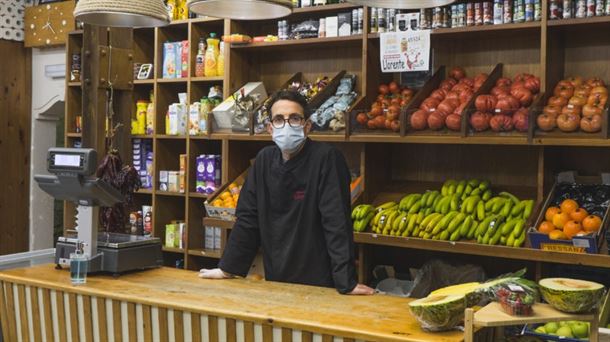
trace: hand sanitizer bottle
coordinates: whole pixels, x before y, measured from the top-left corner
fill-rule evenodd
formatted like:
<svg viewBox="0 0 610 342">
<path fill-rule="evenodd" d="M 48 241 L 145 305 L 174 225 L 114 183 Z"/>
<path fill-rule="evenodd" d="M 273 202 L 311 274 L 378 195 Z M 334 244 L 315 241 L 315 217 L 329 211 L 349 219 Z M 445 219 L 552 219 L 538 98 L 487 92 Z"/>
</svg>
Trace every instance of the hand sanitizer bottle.
<svg viewBox="0 0 610 342">
<path fill-rule="evenodd" d="M 86 279 L 88 264 L 88 258 L 86 254 L 84 254 L 83 247 L 83 242 L 78 241 L 76 245 L 76 249 L 75 253 L 70 253 L 70 263 L 71 283 L 74 285 L 81 285 L 86 283 Z"/>
</svg>

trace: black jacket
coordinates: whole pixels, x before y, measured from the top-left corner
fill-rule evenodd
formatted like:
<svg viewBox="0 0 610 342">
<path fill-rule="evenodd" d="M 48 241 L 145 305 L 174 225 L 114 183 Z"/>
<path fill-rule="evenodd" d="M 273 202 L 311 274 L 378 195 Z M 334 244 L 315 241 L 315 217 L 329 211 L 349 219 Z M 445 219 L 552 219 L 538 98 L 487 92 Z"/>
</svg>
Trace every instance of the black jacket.
<svg viewBox="0 0 610 342">
<path fill-rule="evenodd" d="M 240 276 L 246 276 L 258 249 L 262 247 L 265 276 L 267 280 L 328 287 L 334 287 L 341 293 L 349 293 L 357 284 L 354 260 L 354 247 L 351 217 L 350 192 L 350 173 L 343 155 L 335 148 L 327 144 L 307 140 L 303 148 L 297 156 L 285 162 L 278 147 L 270 146 L 260 151 L 241 190 L 236 212 L 237 220 L 231 233 L 219 266 L 223 271 Z"/>
</svg>

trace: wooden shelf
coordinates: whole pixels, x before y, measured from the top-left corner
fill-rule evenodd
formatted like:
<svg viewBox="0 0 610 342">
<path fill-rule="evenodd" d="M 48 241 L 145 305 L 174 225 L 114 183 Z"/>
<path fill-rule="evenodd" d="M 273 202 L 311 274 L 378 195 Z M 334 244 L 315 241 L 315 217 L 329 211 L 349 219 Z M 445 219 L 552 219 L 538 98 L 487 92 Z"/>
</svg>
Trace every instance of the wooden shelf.
<svg viewBox="0 0 610 342">
<path fill-rule="evenodd" d="M 211 227 L 219 227 L 225 229 L 232 229 L 235 223 L 234 221 L 230 221 L 214 218 L 209 217 L 205 217 L 204 216 L 203 221 L 204 226 Z"/>
<path fill-rule="evenodd" d="M 158 190 L 157 189 L 156 194 L 162 196 L 180 197 L 184 197 L 187 195 L 184 193 L 174 192 L 166 191 L 162 191 Z"/>
<path fill-rule="evenodd" d="M 189 135 L 189 139 L 192 140 L 209 140 L 210 138 L 207 134 L 205 135 Z"/>
<path fill-rule="evenodd" d="M 168 79 L 162 78 L 158 78 L 157 81 L 157 83 L 186 83 L 188 80 L 188 78 L 166 78 Z"/>
<path fill-rule="evenodd" d="M 482 32 L 506 31 L 509 30 L 520 30 L 541 29 L 541 22 L 529 22 L 509 24 L 488 25 L 476 26 L 471 26 L 451 28 L 445 28 L 435 29 L 431 30 L 431 35 L 446 35 L 467 33 Z M 369 33 L 368 36 L 369 39 L 379 39 L 380 33 Z"/>
<path fill-rule="evenodd" d="M 67 138 L 68 137 L 75 138 L 82 138 L 82 133 L 78 133 L 70 132 L 71 133 L 66 133 Z"/>
<path fill-rule="evenodd" d="M 205 257 L 217 259 L 220 259 L 222 255 L 222 251 L 221 250 L 201 249 L 189 249 L 187 252 L 189 255 L 201 257 Z"/>
<path fill-rule="evenodd" d="M 338 12 L 342 10 L 346 10 L 351 9 L 362 7 L 362 6 L 352 4 L 348 3 L 341 3 L 339 4 L 335 4 L 319 6 L 315 6 L 296 8 L 293 9 L 293 14 L 314 14 L 328 12 Z"/>
<path fill-rule="evenodd" d="M 469 242 L 459 242 L 431 240 L 409 237 L 407 238 L 381 235 L 370 233 L 354 233 L 354 239 L 356 243 L 388 246 L 453 253 L 485 256 L 509 259 L 534 261 L 543 262 L 610 268 L 610 256 L 599 254 L 581 254 L 554 252 L 528 248 L 518 248 L 502 246 L 495 246 L 485 245 Z"/>
<path fill-rule="evenodd" d="M 571 314 L 558 311 L 548 304 L 540 303 L 533 304 L 533 315 L 529 316 L 513 316 L 504 312 L 499 302 L 492 302 L 478 311 L 474 315 L 474 323 L 476 326 L 489 327 L 494 327 L 510 325 L 519 325 L 539 323 L 553 322 L 574 320 L 583 321 L 590 321 L 594 319 L 594 314 Z"/>
<path fill-rule="evenodd" d="M 599 16 L 587 18 L 580 18 L 564 19 L 550 20 L 547 22 L 547 26 L 552 27 L 564 26 L 581 25 L 597 24 L 604 23 L 610 23 L 610 16 Z"/>
<path fill-rule="evenodd" d="M 267 42 L 253 43 L 245 45 L 232 45 L 230 49 L 241 50 L 258 49 L 281 48 L 287 48 L 303 46 L 311 47 L 313 46 L 334 45 L 342 43 L 346 43 L 348 44 L 360 42 L 362 41 L 362 35 L 351 35 L 353 36 L 318 38 L 313 38 L 293 40 L 286 40 L 271 42 Z"/>
<path fill-rule="evenodd" d="M 215 77 L 192 77 L 190 78 L 191 82 L 220 82 L 224 81 L 224 76 L 217 76 Z"/>
<path fill-rule="evenodd" d="M 152 139 L 155 137 L 152 135 L 143 135 L 135 134 L 137 135 L 132 134 L 131 137 L 133 139 Z"/>
<path fill-rule="evenodd" d="M 225 20 L 221 18 L 207 17 L 203 17 L 205 18 L 195 18 L 190 20 L 192 24 L 193 23 L 221 23 Z"/>
<path fill-rule="evenodd" d="M 196 198 L 207 199 L 209 195 L 207 194 L 195 192 L 189 192 L 189 197 Z"/>
<path fill-rule="evenodd" d="M 175 140 L 186 140 L 188 136 L 184 135 L 164 135 L 158 134 L 154 136 L 158 139 Z"/>
<path fill-rule="evenodd" d="M 143 188 L 139 189 L 136 193 L 141 194 L 153 194 L 153 190 L 151 189 L 141 189 Z"/>
<path fill-rule="evenodd" d="M 145 79 L 143 80 L 134 80 L 133 83 L 135 85 L 141 85 L 154 84 L 155 82 L 155 80 L 153 79 Z"/>
<path fill-rule="evenodd" d="M 177 253 L 182 254 L 186 251 L 185 250 L 180 248 L 167 247 L 163 246 L 162 249 L 163 252 Z"/>
<path fill-rule="evenodd" d="M 71 87 L 80 87 L 82 86 L 82 82 L 68 82 L 68 86 Z"/>
<path fill-rule="evenodd" d="M 173 26 L 188 25 L 191 19 L 183 19 L 179 20 L 172 20 L 168 26 Z"/>
<path fill-rule="evenodd" d="M 76 35 L 81 35 L 85 32 L 81 29 L 77 30 L 75 30 L 68 33 L 69 35 L 73 35 L 78 36 Z"/>
</svg>

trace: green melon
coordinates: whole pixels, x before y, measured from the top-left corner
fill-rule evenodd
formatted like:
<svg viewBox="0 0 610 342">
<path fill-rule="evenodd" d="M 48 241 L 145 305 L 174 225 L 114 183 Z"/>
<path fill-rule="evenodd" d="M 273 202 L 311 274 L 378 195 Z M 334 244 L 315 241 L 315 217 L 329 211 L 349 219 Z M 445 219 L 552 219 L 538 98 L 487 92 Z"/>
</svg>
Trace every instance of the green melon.
<svg viewBox="0 0 610 342">
<path fill-rule="evenodd" d="M 466 299 L 464 295 L 433 295 L 410 302 L 409 305 L 411 312 L 417 319 L 424 330 L 431 331 L 442 331 L 449 330 L 453 328 L 463 321 L 464 317 L 464 311 L 466 307 Z"/>
<path fill-rule="evenodd" d="M 546 278 L 539 281 L 541 292 L 545 301 L 558 310 L 570 313 L 578 313 L 589 312 L 599 304 L 604 294 L 604 285 L 589 281 L 565 278 Z"/>
<path fill-rule="evenodd" d="M 481 294 L 478 290 L 481 284 L 477 282 L 470 282 L 472 283 L 467 283 L 455 285 L 450 286 L 438 289 L 430 293 L 431 296 L 450 295 L 464 295 L 466 298 L 466 303 L 467 307 L 471 307 L 477 304 L 481 299 Z"/>
</svg>

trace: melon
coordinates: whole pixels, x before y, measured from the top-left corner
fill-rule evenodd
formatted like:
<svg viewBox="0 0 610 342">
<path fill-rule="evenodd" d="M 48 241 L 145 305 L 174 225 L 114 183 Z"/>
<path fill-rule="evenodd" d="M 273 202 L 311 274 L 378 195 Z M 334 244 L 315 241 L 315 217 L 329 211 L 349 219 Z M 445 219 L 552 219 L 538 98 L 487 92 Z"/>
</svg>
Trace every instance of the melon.
<svg viewBox="0 0 610 342">
<path fill-rule="evenodd" d="M 466 307 L 466 299 L 464 295 L 430 295 L 430 296 L 410 302 L 409 305 L 411 312 L 417 319 L 424 330 L 431 331 L 442 331 L 449 330 L 453 328 L 463 321 L 464 317 L 464 311 Z"/>
<path fill-rule="evenodd" d="M 470 282 L 472 283 L 467 283 L 449 286 L 447 287 L 441 288 L 431 292 L 430 295 L 436 296 L 441 295 L 464 295 L 466 298 L 466 303 L 467 307 L 471 307 L 477 304 L 481 299 L 481 294 L 478 290 L 481 284 L 477 282 Z"/>
<path fill-rule="evenodd" d="M 604 285 L 589 281 L 565 278 L 546 278 L 539 281 L 540 290 L 545 301 L 558 310 L 570 313 L 580 313 L 589 312 L 599 304 L 604 294 Z"/>
</svg>

